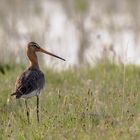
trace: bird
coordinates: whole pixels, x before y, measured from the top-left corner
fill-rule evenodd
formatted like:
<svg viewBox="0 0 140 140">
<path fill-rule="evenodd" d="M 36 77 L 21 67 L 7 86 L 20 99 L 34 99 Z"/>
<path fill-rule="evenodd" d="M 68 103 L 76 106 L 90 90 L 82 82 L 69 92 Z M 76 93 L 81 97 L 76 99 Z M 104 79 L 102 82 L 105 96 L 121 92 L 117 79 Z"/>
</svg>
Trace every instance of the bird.
<svg viewBox="0 0 140 140">
<path fill-rule="evenodd" d="M 37 119 L 38 123 L 40 122 L 39 113 L 39 97 L 40 93 L 44 87 L 45 83 L 45 77 L 43 73 L 40 69 L 36 52 L 41 52 L 52 56 L 62 60 L 65 61 L 66 61 L 65 59 L 54 54 L 49 52 L 42 48 L 37 43 L 32 41 L 27 44 L 26 51 L 29 61 L 29 65 L 27 69 L 24 70 L 22 74 L 17 77 L 15 85 L 15 88 L 11 96 L 15 96 L 16 99 L 20 99 L 21 98 L 25 99 L 26 112 L 27 118 L 28 123 L 30 123 L 29 115 L 29 109 L 27 104 L 27 100 L 32 97 L 35 96 L 36 96 L 37 100 L 36 107 Z"/>
</svg>

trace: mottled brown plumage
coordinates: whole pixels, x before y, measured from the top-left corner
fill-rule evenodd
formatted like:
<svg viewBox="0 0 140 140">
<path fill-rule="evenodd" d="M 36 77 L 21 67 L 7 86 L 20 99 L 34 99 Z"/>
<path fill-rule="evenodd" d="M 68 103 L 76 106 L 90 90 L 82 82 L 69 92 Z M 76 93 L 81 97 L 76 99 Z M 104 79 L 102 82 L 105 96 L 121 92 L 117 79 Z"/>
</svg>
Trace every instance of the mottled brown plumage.
<svg viewBox="0 0 140 140">
<path fill-rule="evenodd" d="M 28 123 L 29 121 L 29 110 L 27 106 L 27 101 L 26 99 L 32 97 L 32 96 L 36 96 L 37 98 L 37 118 L 39 123 L 39 96 L 40 92 L 43 88 L 45 83 L 45 80 L 44 75 L 40 70 L 37 57 L 36 52 L 42 52 L 47 54 L 58 58 L 65 61 L 66 60 L 62 58 L 47 51 L 41 48 L 38 44 L 34 42 L 30 42 L 28 45 L 26 50 L 28 58 L 29 58 L 29 68 L 27 69 L 19 76 L 18 77 L 16 81 L 14 93 L 11 94 L 11 96 L 15 96 L 17 100 L 18 99 L 21 98 L 25 98 L 25 106 L 26 104 L 27 113 Z"/>
<path fill-rule="evenodd" d="M 29 68 L 23 72 L 17 79 L 15 87 L 15 90 L 13 94 L 11 95 L 15 95 L 17 99 L 22 98 L 29 98 L 34 95 L 35 96 L 39 95 L 40 92 L 43 88 L 45 83 L 44 74 L 38 69 L 33 68 Z"/>
</svg>

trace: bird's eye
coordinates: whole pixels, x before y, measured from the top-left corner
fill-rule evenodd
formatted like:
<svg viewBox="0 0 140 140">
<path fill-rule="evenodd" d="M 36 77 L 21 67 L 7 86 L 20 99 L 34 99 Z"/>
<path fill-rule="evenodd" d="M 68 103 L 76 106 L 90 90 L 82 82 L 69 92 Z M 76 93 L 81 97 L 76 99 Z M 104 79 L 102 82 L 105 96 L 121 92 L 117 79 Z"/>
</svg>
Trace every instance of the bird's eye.
<svg viewBox="0 0 140 140">
<path fill-rule="evenodd" d="M 39 46 L 39 45 L 34 44 L 33 43 L 32 48 L 37 49 L 41 48 Z"/>
<path fill-rule="evenodd" d="M 41 48 L 37 45 L 35 45 L 35 48 L 37 49 Z"/>
</svg>

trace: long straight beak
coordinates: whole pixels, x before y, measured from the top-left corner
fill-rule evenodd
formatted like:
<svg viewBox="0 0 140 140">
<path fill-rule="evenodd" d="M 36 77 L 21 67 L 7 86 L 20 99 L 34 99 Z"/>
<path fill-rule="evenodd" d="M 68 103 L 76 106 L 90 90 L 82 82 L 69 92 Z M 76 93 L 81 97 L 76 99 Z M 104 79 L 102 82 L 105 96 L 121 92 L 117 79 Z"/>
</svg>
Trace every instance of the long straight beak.
<svg viewBox="0 0 140 140">
<path fill-rule="evenodd" d="M 39 50 L 39 51 L 52 56 L 60 59 L 64 61 L 67 61 L 65 59 L 58 56 L 49 52 L 45 50 L 40 47 Z"/>
</svg>

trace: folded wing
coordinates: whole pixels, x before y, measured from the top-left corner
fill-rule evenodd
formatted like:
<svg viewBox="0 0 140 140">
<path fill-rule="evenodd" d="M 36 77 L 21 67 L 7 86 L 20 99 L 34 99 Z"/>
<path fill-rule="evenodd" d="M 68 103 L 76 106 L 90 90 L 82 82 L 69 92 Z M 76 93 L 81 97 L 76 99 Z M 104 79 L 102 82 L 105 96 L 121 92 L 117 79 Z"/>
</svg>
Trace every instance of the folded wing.
<svg viewBox="0 0 140 140">
<path fill-rule="evenodd" d="M 16 82 L 15 89 L 14 93 L 11 94 L 11 96 L 16 95 L 16 97 L 17 99 L 23 96 L 24 95 L 30 94 L 32 92 L 36 90 L 40 91 L 44 86 L 45 81 L 44 76 L 44 75 L 40 70 L 36 69 L 29 69 L 31 68 L 28 69 L 21 74 L 17 79 Z"/>
</svg>

